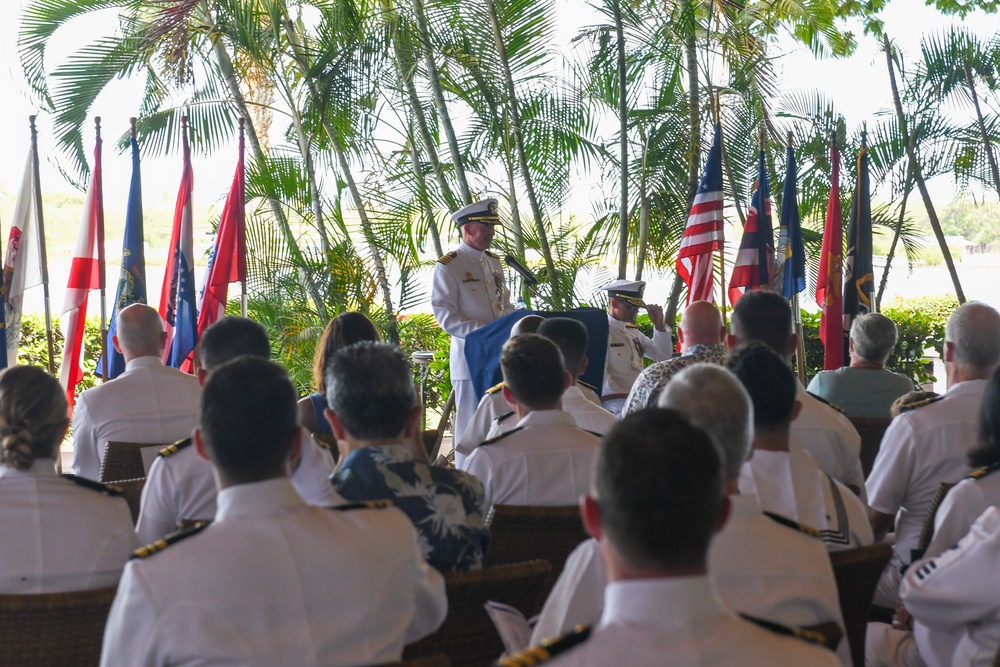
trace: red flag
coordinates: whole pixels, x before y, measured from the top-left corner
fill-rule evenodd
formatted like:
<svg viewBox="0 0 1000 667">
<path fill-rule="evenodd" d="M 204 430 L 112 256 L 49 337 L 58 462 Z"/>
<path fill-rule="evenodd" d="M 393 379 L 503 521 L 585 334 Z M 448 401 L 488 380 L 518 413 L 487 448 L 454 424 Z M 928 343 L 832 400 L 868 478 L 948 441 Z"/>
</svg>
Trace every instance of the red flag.
<svg viewBox="0 0 1000 667">
<path fill-rule="evenodd" d="M 839 185 L 840 165 L 840 155 L 836 143 L 836 135 L 834 132 L 831 153 L 832 175 L 817 282 L 816 300 L 822 311 L 820 331 L 820 338 L 825 347 L 824 370 L 834 370 L 844 366 L 843 332 L 843 297 L 842 288 L 843 234 Z"/>
<path fill-rule="evenodd" d="M 99 247 L 103 240 L 103 220 L 101 160 L 101 140 L 98 134 L 95 149 L 95 160 L 84 206 L 84 212 L 75 247 L 62 311 L 61 324 L 65 340 L 63 359 L 60 374 L 60 381 L 66 392 L 68 405 L 71 411 L 75 401 L 75 388 L 83 376 L 81 362 L 85 322 L 89 291 L 100 287 L 101 277 L 99 254 Z"/>
</svg>

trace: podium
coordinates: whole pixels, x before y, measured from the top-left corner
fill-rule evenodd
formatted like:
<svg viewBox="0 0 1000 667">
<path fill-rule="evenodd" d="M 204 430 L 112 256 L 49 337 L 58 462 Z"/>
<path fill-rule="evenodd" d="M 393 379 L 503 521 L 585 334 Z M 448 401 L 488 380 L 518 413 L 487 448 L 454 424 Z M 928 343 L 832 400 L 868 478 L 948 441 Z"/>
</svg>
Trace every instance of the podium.
<svg viewBox="0 0 1000 667">
<path fill-rule="evenodd" d="M 538 312 L 526 310 L 519 310 L 504 316 L 468 334 L 465 339 L 465 354 L 477 399 L 481 399 L 487 390 L 503 380 L 500 364 L 501 347 L 508 340 L 513 324 L 527 315 L 538 315 L 544 318 L 565 317 L 582 322 L 588 331 L 588 365 L 580 380 L 593 388 L 600 395 L 603 383 L 604 370 L 608 347 L 608 315 L 602 308 L 580 308 L 562 312 Z"/>
</svg>

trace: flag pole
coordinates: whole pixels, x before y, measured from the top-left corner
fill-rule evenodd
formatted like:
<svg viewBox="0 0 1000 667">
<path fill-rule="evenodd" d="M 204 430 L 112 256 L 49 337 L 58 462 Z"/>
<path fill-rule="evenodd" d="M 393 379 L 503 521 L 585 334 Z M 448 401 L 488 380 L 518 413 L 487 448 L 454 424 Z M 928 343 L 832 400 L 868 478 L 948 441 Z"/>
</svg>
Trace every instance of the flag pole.
<svg viewBox="0 0 1000 667">
<path fill-rule="evenodd" d="M 48 369 L 50 374 L 55 375 L 54 350 L 54 336 L 51 312 L 51 307 L 45 238 L 40 182 L 39 159 L 37 142 L 36 115 L 30 115 L 29 119 L 31 138 L 31 145 L 33 165 L 33 193 L 38 225 L 40 262 L 40 269 L 42 281 L 48 358 Z"/>
<path fill-rule="evenodd" d="M 103 172 L 96 180 L 96 192 L 98 209 L 96 225 L 97 237 L 96 241 L 97 245 L 101 322 L 101 353 L 103 362 L 101 371 L 102 381 L 106 382 L 109 377 L 107 347 L 106 274 L 106 263 L 104 241 Z M 95 169 L 99 169 L 102 156 L 101 117 L 95 115 L 96 144 Z"/>
<path fill-rule="evenodd" d="M 804 386 L 806 383 L 806 361 L 802 321 L 801 316 L 801 307 L 798 293 L 797 292 L 792 295 L 791 301 L 793 316 L 793 325 L 797 340 L 797 346 L 795 351 L 797 372 L 800 381 Z M 792 131 L 788 131 L 786 135 L 786 147 L 790 149 L 793 147 L 793 135 Z M 788 268 L 786 265 L 785 269 L 787 272 Z"/>
<path fill-rule="evenodd" d="M 728 327 L 727 318 L 727 289 L 725 277 L 726 264 L 725 255 L 725 242 L 723 237 L 720 250 L 720 275 L 721 309 L 724 326 Z M 722 148 L 724 141 L 721 129 L 721 113 L 719 96 L 716 94 L 712 99 L 713 120 L 720 128 L 719 134 L 720 148 Z"/>
<path fill-rule="evenodd" d="M 239 118 L 240 150 L 240 154 L 239 158 L 245 173 L 244 152 L 244 129 L 246 120 L 243 116 Z M 246 318 L 247 314 L 246 278 L 244 274 L 240 279 L 241 295 L 241 316 Z M 243 182 L 243 191 L 241 194 L 241 199 L 244 203 L 244 228 L 245 226 L 245 179 Z"/>
</svg>

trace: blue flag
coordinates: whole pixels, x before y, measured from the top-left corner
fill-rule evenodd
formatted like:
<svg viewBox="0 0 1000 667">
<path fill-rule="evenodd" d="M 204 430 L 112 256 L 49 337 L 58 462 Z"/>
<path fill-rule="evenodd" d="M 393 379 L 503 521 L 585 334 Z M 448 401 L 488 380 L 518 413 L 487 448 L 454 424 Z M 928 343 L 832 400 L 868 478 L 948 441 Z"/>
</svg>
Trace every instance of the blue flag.
<svg viewBox="0 0 1000 667">
<path fill-rule="evenodd" d="M 193 173 L 191 165 L 186 126 L 182 142 L 183 150 L 183 170 L 181 183 L 176 204 L 172 235 L 162 290 L 159 313 L 163 316 L 168 337 L 168 344 L 164 361 L 168 365 L 179 369 L 197 343 L 197 321 L 193 253 L 193 231 L 192 208 Z"/>
<path fill-rule="evenodd" d="M 779 243 L 779 261 L 783 261 L 783 296 L 788 299 L 805 289 L 805 260 L 797 198 L 797 172 L 793 149 L 789 146 L 786 150 L 786 168 L 780 221 L 781 237 Z"/>
<path fill-rule="evenodd" d="M 107 350 L 109 355 L 108 378 L 112 379 L 122 374 L 125 369 L 125 360 L 121 353 L 114 349 L 112 339 L 116 332 L 116 318 L 119 311 L 134 303 L 147 303 L 147 290 L 145 273 L 143 219 L 139 149 L 136 141 L 133 137 L 130 141 L 133 167 L 125 224 L 121 271 L 108 329 Z M 96 374 L 100 376 L 103 366 L 103 358 L 97 364 Z"/>
</svg>

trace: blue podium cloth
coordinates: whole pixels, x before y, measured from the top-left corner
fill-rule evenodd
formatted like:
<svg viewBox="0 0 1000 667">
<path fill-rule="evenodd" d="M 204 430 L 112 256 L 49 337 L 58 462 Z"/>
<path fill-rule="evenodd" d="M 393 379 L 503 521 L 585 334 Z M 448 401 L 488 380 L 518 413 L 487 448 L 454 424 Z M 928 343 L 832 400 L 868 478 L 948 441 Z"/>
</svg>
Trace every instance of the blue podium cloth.
<svg viewBox="0 0 1000 667">
<path fill-rule="evenodd" d="M 608 320 L 605 310 L 594 308 L 582 308 L 564 312 L 537 312 L 526 310 L 519 310 L 504 316 L 468 334 L 465 339 L 465 354 L 477 399 L 481 399 L 487 390 L 503 380 L 499 362 L 502 346 L 508 339 L 514 323 L 531 313 L 545 318 L 556 317 L 566 317 L 580 321 L 587 328 L 589 341 L 587 354 L 589 362 L 586 370 L 579 380 L 593 387 L 600 394 L 603 383 L 604 370 L 608 347 Z"/>
</svg>

